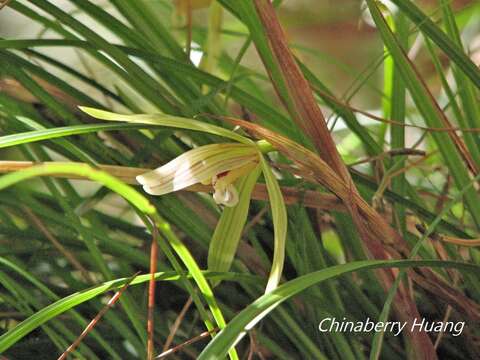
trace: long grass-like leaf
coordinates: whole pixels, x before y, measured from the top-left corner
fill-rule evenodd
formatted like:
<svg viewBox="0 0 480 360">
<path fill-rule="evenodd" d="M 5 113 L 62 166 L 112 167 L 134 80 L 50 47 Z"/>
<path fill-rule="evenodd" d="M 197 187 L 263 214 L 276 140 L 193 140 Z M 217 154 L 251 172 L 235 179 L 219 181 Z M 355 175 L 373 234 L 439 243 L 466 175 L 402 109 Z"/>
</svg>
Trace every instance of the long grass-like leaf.
<svg viewBox="0 0 480 360">
<path fill-rule="evenodd" d="M 444 114 L 434 99 L 416 70 L 400 46 L 388 27 L 381 13 L 373 0 L 366 0 L 373 18 L 398 68 L 402 75 L 403 79 L 411 94 L 420 112 L 427 123 L 432 127 L 439 126 L 451 126 Z M 456 183 L 459 188 L 463 188 L 470 182 L 470 177 L 462 162 L 466 163 L 474 172 L 478 165 L 474 163 L 470 156 L 465 150 L 462 140 L 456 135 L 452 134 L 433 133 L 432 135 L 438 145 L 441 153 L 451 171 Z M 471 188 L 466 195 L 466 201 L 476 224 L 480 226 L 480 203 L 478 200 L 478 194 Z"/>
<path fill-rule="evenodd" d="M 285 259 L 285 244 L 287 233 L 287 214 L 284 201 L 278 183 L 273 174 L 267 162 L 262 156 L 260 160 L 268 191 L 274 228 L 274 256 L 272 261 L 272 265 L 266 289 L 267 293 L 275 289 L 280 281 Z"/>
<path fill-rule="evenodd" d="M 448 55 L 450 59 L 456 63 L 459 67 L 471 80 L 477 88 L 480 88 L 480 73 L 477 67 L 473 62 L 464 52 L 462 48 L 457 45 L 427 16 L 410 0 L 392 0 L 393 3 L 419 27 L 421 31 L 433 41 Z"/>
<path fill-rule="evenodd" d="M 348 273 L 356 271 L 383 268 L 395 268 L 418 267 L 424 266 L 433 267 L 449 267 L 473 273 L 478 272 L 480 269 L 478 265 L 446 261 L 422 260 L 393 260 L 389 261 L 373 260 L 367 261 L 359 261 L 335 266 L 305 275 L 290 281 L 282 285 L 273 291 L 262 296 L 237 315 L 215 339 L 211 341 L 198 358 L 200 360 L 219 359 L 223 358 L 230 348 L 244 337 L 247 331 L 251 330 L 259 321 L 277 306 L 286 300 L 313 285 Z"/>
<path fill-rule="evenodd" d="M 260 172 L 260 167 L 257 166 L 252 172 L 243 178 L 237 181 L 239 196 L 239 201 L 237 205 L 233 207 L 226 207 L 223 211 L 218 223 L 216 227 L 209 246 L 208 259 L 208 269 L 212 271 L 227 271 L 229 270 L 235 254 L 247 219 L 251 194 Z"/>
<path fill-rule="evenodd" d="M 164 126 L 189 130 L 194 130 L 221 136 L 246 144 L 253 144 L 250 140 L 234 132 L 221 127 L 202 122 L 197 120 L 161 114 L 149 114 L 131 115 L 119 114 L 97 109 L 86 107 L 80 107 L 80 109 L 95 118 L 103 120 L 114 121 L 124 121 L 126 122 Z"/>
<path fill-rule="evenodd" d="M 103 284 L 90 289 L 78 292 L 63 298 L 49 305 L 33 315 L 8 332 L 0 336 L 0 353 L 6 350 L 20 339 L 25 336 L 39 326 L 62 313 L 76 306 L 102 294 L 107 291 L 116 290 L 125 285 L 129 278 L 125 278 L 108 281 Z M 156 272 L 155 277 L 156 281 L 179 281 L 181 276 L 174 272 Z M 138 275 L 132 282 L 131 286 L 147 282 L 150 280 L 150 274 Z M 210 276 L 219 278 L 228 279 L 235 278 L 236 274 L 232 276 L 228 275 L 226 277 L 212 274 L 210 275 L 206 274 L 205 276 L 210 277 Z"/>
<path fill-rule="evenodd" d="M 0 137 L 0 148 L 2 148 L 39 141 L 64 137 L 101 131 L 130 130 L 150 127 L 149 125 L 135 124 L 84 124 L 80 125 L 76 125 L 64 127 L 58 127 L 50 129 L 38 130 L 16 134 L 7 135 Z"/>
</svg>

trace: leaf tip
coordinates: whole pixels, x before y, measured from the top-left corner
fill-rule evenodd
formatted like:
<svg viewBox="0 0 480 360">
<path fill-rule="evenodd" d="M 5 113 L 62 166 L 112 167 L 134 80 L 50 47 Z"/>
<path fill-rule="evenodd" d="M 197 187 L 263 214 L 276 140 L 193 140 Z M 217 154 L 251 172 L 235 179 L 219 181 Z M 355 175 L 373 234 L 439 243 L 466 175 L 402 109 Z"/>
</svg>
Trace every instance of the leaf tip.
<svg viewBox="0 0 480 360">
<path fill-rule="evenodd" d="M 105 120 L 114 120 L 114 119 L 119 117 L 121 115 L 115 113 L 95 108 L 86 106 L 78 106 L 79 109 L 83 112 L 95 118 Z"/>
</svg>

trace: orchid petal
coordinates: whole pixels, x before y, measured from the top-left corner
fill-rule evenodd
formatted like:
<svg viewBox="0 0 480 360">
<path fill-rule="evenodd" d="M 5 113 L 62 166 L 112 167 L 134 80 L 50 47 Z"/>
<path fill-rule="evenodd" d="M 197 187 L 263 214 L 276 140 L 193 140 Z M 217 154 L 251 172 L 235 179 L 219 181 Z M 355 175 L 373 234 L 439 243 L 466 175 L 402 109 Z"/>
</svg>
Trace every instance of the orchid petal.
<svg viewBox="0 0 480 360">
<path fill-rule="evenodd" d="M 246 145 L 234 143 L 228 143 L 226 144 L 214 144 L 202 146 L 191 150 L 183 154 L 164 165 L 154 170 L 141 175 L 137 176 L 137 181 L 142 185 L 147 193 L 154 195 L 160 195 L 179 190 L 197 183 L 205 182 L 209 179 L 220 173 L 232 170 L 246 165 L 250 163 L 258 161 L 258 152 L 254 147 Z"/>
</svg>

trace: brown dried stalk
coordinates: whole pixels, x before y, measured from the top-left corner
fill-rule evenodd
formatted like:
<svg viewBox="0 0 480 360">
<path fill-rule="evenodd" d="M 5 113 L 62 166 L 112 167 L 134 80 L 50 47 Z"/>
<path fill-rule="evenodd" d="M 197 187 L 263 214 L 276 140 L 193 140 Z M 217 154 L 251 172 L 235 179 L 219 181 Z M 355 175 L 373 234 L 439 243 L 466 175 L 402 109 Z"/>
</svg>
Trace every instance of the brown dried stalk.
<svg viewBox="0 0 480 360">
<path fill-rule="evenodd" d="M 207 337 L 211 334 L 214 333 L 220 329 L 216 328 L 215 328 L 209 331 L 206 331 L 195 337 L 173 348 L 163 352 L 154 358 L 156 359 L 162 359 L 168 356 L 181 350 L 186 346 L 190 345 L 203 339 Z"/>
<path fill-rule="evenodd" d="M 406 128 L 412 128 L 422 130 L 428 132 L 471 132 L 475 133 L 480 132 L 480 128 L 463 128 L 451 126 L 449 127 L 432 127 L 410 124 L 389 119 L 384 118 L 363 110 L 358 108 L 354 107 L 348 103 L 343 102 L 335 97 L 323 91 L 319 88 L 312 84 L 311 84 L 317 94 L 318 93 L 321 97 L 325 97 L 343 107 L 347 108 L 353 112 L 361 114 L 369 118 L 383 123 Z"/>
<path fill-rule="evenodd" d="M 309 84 L 297 64 L 289 48 L 285 34 L 278 20 L 273 7 L 270 1 L 260 0 L 255 0 L 254 2 L 260 19 L 264 27 L 272 53 L 283 78 L 284 86 L 288 93 L 288 98 L 283 96 L 280 90 L 281 83 L 279 85 L 271 75 L 272 81 L 280 98 L 285 105 L 292 117 L 300 127 L 312 140 L 316 149 L 327 164 L 340 174 L 343 179 L 349 179 L 350 175 L 338 152 L 328 129 L 323 115 L 315 100 Z"/>
<path fill-rule="evenodd" d="M 173 324 L 170 329 L 170 333 L 169 334 L 162 350 L 162 353 L 167 352 L 169 348 L 173 341 L 173 339 L 177 331 L 187 312 L 193 302 L 193 298 L 190 296 L 187 300 L 182 309 L 180 313 Z"/>
<path fill-rule="evenodd" d="M 12 0 L 2 0 L 4 1 L 0 1 L 0 10 L 2 10 L 6 5 L 7 7 L 8 3 Z"/>
<path fill-rule="evenodd" d="M 475 239 L 463 239 L 444 235 L 440 235 L 442 236 L 439 236 L 439 240 L 453 244 L 461 246 L 470 247 L 480 246 L 480 240 L 479 238 Z"/>
<path fill-rule="evenodd" d="M 369 162 L 380 161 L 388 157 L 408 155 L 413 156 L 425 156 L 427 155 L 425 151 L 412 148 L 404 148 L 402 149 L 394 149 L 386 151 L 375 156 L 371 156 L 348 164 L 349 167 L 351 167 Z"/>
<path fill-rule="evenodd" d="M 86 327 L 82 332 L 78 338 L 63 352 L 57 360 L 63 360 L 67 359 L 68 355 L 72 352 L 79 346 L 81 342 L 93 329 L 106 312 L 113 307 L 115 303 L 119 300 L 124 291 L 126 290 L 133 280 L 137 277 L 140 272 L 138 272 L 131 277 L 122 287 L 119 291 L 117 291 L 114 295 L 102 309 L 98 313 Z"/>
<path fill-rule="evenodd" d="M 38 229 L 53 245 L 71 264 L 75 268 L 78 270 L 86 282 L 90 283 L 94 283 L 93 279 L 89 273 L 71 252 L 67 250 L 48 229 L 43 223 L 40 218 L 35 215 L 32 210 L 25 206 L 22 206 L 23 210 L 27 216 Z"/>
<path fill-rule="evenodd" d="M 322 193 L 316 191 L 299 189 L 295 187 L 282 187 L 281 189 L 284 197 L 285 203 L 289 205 L 299 203 L 307 207 L 316 208 L 322 210 L 326 210 L 345 211 L 345 207 L 339 199 L 335 195 Z M 126 167 L 122 166 L 106 165 L 97 165 L 97 168 L 104 171 L 128 184 L 139 185 L 135 178 L 136 176 L 151 170 L 152 169 Z M 0 173 L 6 173 L 20 170 L 42 164 L 38 162 L 24 161 L 0 161 Z M 268 193 L 265 184 L 256 184 L 251 197 L 256 200 L 268 201 Z M 211 186 L 196 184 L 185 189 L 186 191 L 195 192 L 212 192 L 213 190 Z M 70 174 L 56 174 L 51 176 L 72 179 L 85 179 L 85 178 L 73 176 Z M 48 162 L 43 163 L 48 165 Z"/>
<path fill-rule="evenodd" d="M 186 4 L 187 9 L 186 14 L 187 19 L 186 36 L 186 53 L 189 60 L 190 58 L 191 53 L 192 35 L 192 10 L 193 12 L 192 5 L 192 1 L 190 0 L 186 0 L 187 2 L 187 6 Z"/>
<path fill-rule="evenodd" d="M 157 227 L 153 225 L 152 235 L 152 239 L 150 255 L 150 276 L 148 292 L 147 320 L 147 360 L 153 360 L 154 356 L 154 318 L 155 296 L 155 286 L 156 288 L 155 274 L 157 270 L 158 248 L 158 236 L 159 236 Z"/>
<path fill-rule="evenodd" d="M 3 92 L 12 97 L 28 103 L 40 103 L 41 101 L 37 98 L 17 80 L 12 78 L 0 78 L 0 92 Z M 64 92 L 57 87 L 42 79 L 38 77 L 33 75 L 32 78 L 46 91 L 52 96 L 56 98 L 56 99 L 72 109 L 76 109 L 79 104 L 77 100 Z"/>
</svg>

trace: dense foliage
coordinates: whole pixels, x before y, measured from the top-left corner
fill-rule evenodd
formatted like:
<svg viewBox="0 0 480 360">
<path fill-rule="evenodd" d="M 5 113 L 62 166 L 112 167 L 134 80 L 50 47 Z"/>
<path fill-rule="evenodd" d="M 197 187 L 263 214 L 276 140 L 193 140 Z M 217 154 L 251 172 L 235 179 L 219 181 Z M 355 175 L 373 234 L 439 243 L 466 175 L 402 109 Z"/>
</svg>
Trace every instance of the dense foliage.
<svg viewBox="0 0 480 360">
<path fill-rule="evenodd" d="M 83 359 L 150 359 L 173 348 L 164 358 L 233 359 L 471 359 L 480 358 L 480 261 L 478 233 L 480 225 L 480 68 L 480 4 L 475 1 L 359 1 L 277 0 L 107 0 L 10 0 L 0 2 L 0 228 L 0 352 L 10 359 L 51 359 L 59 356 Z M 326 318 L 355 322 L 397 321 L 409 325 L 399 334 L 392 331 L 323 331 L 319 324 Z M 421 331 L 410 325 L 421 320 L 431 323 L 465 323 L 460 335 L 449 329 Z M 10 16 L 31 29 L 5 27 Z M 97 316 L 94 329 L 79 337 L 86 325 Z"/>
</svg>

